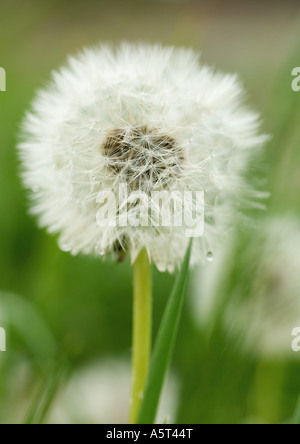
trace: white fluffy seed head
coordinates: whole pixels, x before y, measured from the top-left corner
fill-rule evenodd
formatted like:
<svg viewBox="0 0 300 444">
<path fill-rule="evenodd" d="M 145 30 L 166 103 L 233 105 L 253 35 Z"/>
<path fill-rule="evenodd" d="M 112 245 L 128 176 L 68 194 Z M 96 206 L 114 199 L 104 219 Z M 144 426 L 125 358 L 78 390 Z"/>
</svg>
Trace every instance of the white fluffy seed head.
<svg viewBox="0 0 300 444">
<path fill-rule="evenodd" d="M 241 250 L 241 245 L 237 246 L 237 239 L 232 239 L 231 246 L 223 249 L 207 272 L 203 272 L 200 268 L 195 276 L 193 298 L 191 298 L 191 307 L 195 320 L 204 331 L 210 331 L 211 325 L 215 323 L 216 319 L 221 320 L 224 339 L 234 341 L 239 348 L 240 352 L 274 359 L 286 357 L 298 359 L 298 354 L 292 350 L 293 333 L 294 329 L 300 327 L 300 261 L 299 257 L 300 243 L 300 235 L 299 220 L 290 214 L 283 216 L 269 216 L 260 220 L 256 228 L 254 235 Z"/>
<path fill-rule="evenodd" d="M 258 238 L 250 249 L 248 257 L 248 264 L 257 263 L 255 273 L 252 273 L 253 288 L 250 297 L 245 296 L 242 287 L 235 288 L 232 292 L 232 297 L 227 305 L 224 316 L 227 329 L 233 334 L 240 338 L 244 338 L 244 349 L 247 353 L 252 352 L 274 358 L 280 358 L 284 357 L 297 358 L 298 354 L 293 351 L 291 346 L 293 338 L 292 333 L 295 328 L 300 327 L 300 278 L 299 274 L 300 264 L 299 258 L 300 240 L 299 220 L 291 216 L 277 217 L 266 219 L 259 227 Z"/>
<path fill-rule="evenodd" d="M 129 404 L 128 400 L 130 396 L 129 390 L 131 383 L 131 372 L 130 363 L 122 359 L 110 358 L 106 360 L 91 362 L 80 368 L 73 374 L 65 388 L 58 394 L 49 413 L 49 423 L 54 424 L 66 423 L 71 424 L 85 423 L 92 424 L 127 424 L 129 412 Z M 157 414 L 156 423 L 161 424 L 165 423 L 166 418 L 170 420 L 169 425 L 174 423 L 179 405 L 179 398 L 180 386 L 176 374 L 171 370 L 168 375 Z"/>
<path fill-rule="evenodd" d="M 257 194 L 245 180 L 244 175 L 250 159 L 262 145 L 266 137 L 258 135 L 258 116 L 241 104 L 243 90 L 235 75 L 223 75 L 200 63 L 198 54 L 190 50 L 159 46 L 122 44 L 118 49 L 103 45 L 97 48 L 86 50 L 75 58 L 70 58 L 67 66 L 54 73 L 50 85 L 38 93 L 24 122 L 21 142 L 19 146 L 23 165 L 25 185 L 32 190 L 32 212 L 39 217 L 40 224 L 52 233 L 59 233 L 59 243 L 62 249 L 77 253 L 105 255 L 114 251 L 119 254 L 122 249 L 130 252 L 133 260 L 144 246 L 159 270 L 173 271 L 180 263 L 189 241 L 186 235 L 187 225 L 165 227 L 156 223 L 160 219 L 161 208 L 157 207 L 148 226 L 102 226 L 99 222 L 99 193 L 109 189 L 117 194 L 119 185 L 126 183 L 130 192 L 141 191 L 152 199 L 152 191 L 205 191 L 205 227 L 203 236 L 195 240 L 192 262 L 204 261 L 225 236 L 230 221 L 237 216 L 238 210 L 257 198 Z M 121 208 L 127 207 L 129 216 L 143 211 L 144 201 L 129 205 L 119 200 L 115 212 L 118 216 Z M 184 213 L 193 214 L 193 201 L 185 204 Z"/>
</svg>

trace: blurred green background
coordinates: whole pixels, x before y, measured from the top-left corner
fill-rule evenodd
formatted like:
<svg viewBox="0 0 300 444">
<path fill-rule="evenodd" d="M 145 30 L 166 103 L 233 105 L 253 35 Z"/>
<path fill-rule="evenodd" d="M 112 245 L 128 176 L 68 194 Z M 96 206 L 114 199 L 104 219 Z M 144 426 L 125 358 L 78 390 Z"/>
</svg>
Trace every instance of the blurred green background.
<svg viewBox="0 0 300 444">
<path fill-rule="evenodd" d="M 267 176 L 265 187 L 271 194 L 266 214 L 254 214 L 260 220 L 288 216 L 298 223 L 300 214 L 300 95 L 291 90 L 292 68 L 300 65 L 300 6 L 298 1 L 221 1 L 98 0 L 74 1 L 1 0 L 0 5 L 0 66 L 6 69 L 8 91 L 0 93 L 0 325 L 7 330 L 7 353 L 0 353 L 0 423 L 24 421 L 36 406 L 40 388 L 49 389 L 44 408 L 49 414 L 45 420 L 51 421 L 52 393 L 51 386 L 56 388 L 55 397 L 59 397 L 74 374 L 94 362 L 100 363 L 111 357 L 130 360 L 131 324 L 131 270 L 129 260 L 122 264 L 106 263 L 88 257 L 73 257 L 59 250 L 55 239 L 37 228 L 35 221 L 27 213 L 27 195 L 19 179 L 16 146 L 20 121 L 36 90 L 47 82 L 50 71 L 63 64 L 66 56 L 98 41 L 118 42 L 122 40 L 152 42 L 191 47 L 202 52 L 202 60 L 221 70 L 238 73 L 246 87 L 249 102 L 262 113 L 263 131 L 273 135 L 260 164 L 249 174 Z M 229 334 L 222 318 L 224 304 L 203 322 L 197 320 L 194 311 L 194 302 L 206 288 L 198 282 L 202 270 L 195 270 L 192 280 L 172 364 L 177 381 L 176 422 L 181 423 L 236 423 L 253 422 L 278 423 L 291 420 L 300 392 L 300 357 L 289 350 L 282 356 L 272 356 L 245 351 L 240 334 Z M 238 230 L 234 243 L 232 259 L 213 279 L 225 279 L 222 297 L 226 301 L 236 294 L 249 297 L 258 290 L 252 283 L 256 280 L 262 254 L 252 254 L 258 241 L 253 233 Z M 154 271 L 154 335 L 175 277 Z M 300 243 L 290 259 L 299 265 Z M 296 299 L 292 311 L 299 310 L 299 325 L 291 324 L 291 329 L 300 325 L 300 304 Z M 75 421 L 90 421 L 75 414 Z M 119 422 L 118 416 L 110 418 L 112 422 Z M 279 297 L 286 297 L 284 287 Z M 299 277 L 295 272 L 295 284 Z"/>
</svg>

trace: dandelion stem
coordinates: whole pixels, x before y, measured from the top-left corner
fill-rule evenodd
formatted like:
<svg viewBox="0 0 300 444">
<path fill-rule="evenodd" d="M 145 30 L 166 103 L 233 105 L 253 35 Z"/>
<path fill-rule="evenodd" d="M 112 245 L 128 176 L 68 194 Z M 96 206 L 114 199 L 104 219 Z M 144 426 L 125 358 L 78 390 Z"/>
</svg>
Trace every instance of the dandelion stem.
<svg viewBox="0 0 300 444">
<path fill-rule="evenodd" d="M 134 280 L 133 323 L 132 363 L 132 388 L 131 401 L 130 416 L 129 420 L 130 424 L 135 424 L 137 420 L 141 401 L 145 387 L 150 359 L 151 349 L 152 313 L 152 293 L 151 266 L 146 249 L 142 249 L 134 265 Z"/>
</svg>

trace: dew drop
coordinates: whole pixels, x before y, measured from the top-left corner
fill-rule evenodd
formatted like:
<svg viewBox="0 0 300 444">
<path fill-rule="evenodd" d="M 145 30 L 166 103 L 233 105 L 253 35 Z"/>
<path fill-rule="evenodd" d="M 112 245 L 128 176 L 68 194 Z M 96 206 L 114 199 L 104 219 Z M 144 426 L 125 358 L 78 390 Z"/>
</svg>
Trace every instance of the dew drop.
<svg viewBox="0 0 300 444">
<path fill-rule="evenodd" d="M 212 262 L 214 259 L 213 254 L 211 251 L 207 253 L 207 260 L 208 262 Z"/>
<path fill-rule="evenodd" d="M 60 249 L 64 252 L 69 252 L 71 251 L 71 247 L 67 244 L 63 242 L 59 241 L 58 244 Z"/>
<path fill-rule="evenodd" d="M 98 246 L 97 250 L 97 254 L 100 256 L 105 256 L 106 252 L 106 250 L 104 249 L 99 246 Z"/>
</svg>

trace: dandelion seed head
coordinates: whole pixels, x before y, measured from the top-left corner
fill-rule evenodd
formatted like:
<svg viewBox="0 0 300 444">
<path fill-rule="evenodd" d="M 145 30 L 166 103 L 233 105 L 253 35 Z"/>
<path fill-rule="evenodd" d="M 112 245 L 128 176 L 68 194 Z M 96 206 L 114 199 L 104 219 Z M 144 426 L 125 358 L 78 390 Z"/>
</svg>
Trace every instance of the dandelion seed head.
<svg viewBox="0 0 300 444">
<path fill-rule="evenodd" d="M 236 76 L 218 73 L 200 62 L 199 55 L 191 50 L 160 46 L 123 44 L 116 48 L 106 45 L 86 50 L 76 57 L 71 57 L 67 65 L 53 74 L 50 84 L 38 93 L 24 121 L 19 151 L 22 159 L 24 184 L 33 191 L 31 211 L 38 216 L 40 225 L 47 228 L 49 232 L 59 234 L 59 244 L 68 247 L 72 254 L 82 253 L 103 256 L 111 253 L 119 255 L 122 249 L 130 253 L 133 261 L 144 246 L 159 269 L 171 271 L 180 265 L 189 241 L 186 235 L 187 224 L 166 227 L 159 223 L 162 210 L 158 205 L 152 213 L 148 226 L 101 226 L 99 194 L 104 190 L 112 190 L 118 198 L 114 214 L 120 219 L 121 210 L 127 208 L 129 216 L 133 218 L 145 211 L 153 201 L 152 192 L 190 192 L 205 191 L 205 228 L 203 236 L 195 239 L 192 262 L 207 262 L 207 252 L 214 252 L 232 220 L 238 217 L 238 213 L 255 202 L 257 195 L 245 178 L 245 171 L 252 157 L 258 153 L 266 137 L 258 134 L 259 116 L 243 105 L 243 89 Z M 149 201 L 141 200 L 133 203 L 119 197 L 119 185 L 126 183 L 130 192 L 140 191 L 149 197 Z M 184 214 L 193 215 L 192 201 L 183 208 Z"/>
<path fill-rule="evenodd" d="M 137 180 L 136 188 L 146 184 L 152 188 L 159 182 L 163 183 L 170 181 L 172 175 L 177 177 L 180 173 L 179 164 L 183 159 L 183 155 L 180 147 L 176 146 L 176 141 L 171 137 L 161 134 L 154 130 L 149 130 L 146 126 L 136 127 L 129 130 L 120 129 L 114 129 L 107 138 L 103 146 L 103 152 L 107 159 L 107 166 L 118 175 L 132 188 Z"/>
<path fill-rule="evenodd" d="M 300 280 L 299 273 L 300 263 L 299 259 L 300 237 L 299 221 L 295 217 L 287 215 L 266 219 L 261 225 L 257 243 L 261 246 L 254 245 L 249 254 L 254 258 L 258 253 L 257 261 L 258 265 L 253 284 L 253 298 L 243 301 L 237 297 L 232 302 L 237 301 L 236 308 L 232 304 L 228 309 L 228 322 L 235 310 L 239 313 L 235 322 L 235 326 L 243 330 L 241 319 L 246 319 L 248 312 L 247 330 L 244 334 L 246 348 L 263 355 L 275 358 L 287 357 L 294 358 L 298 355 L 292 351 L 291 345 L 293 328 L 300 326 Z"/>
<path fill-rule="evenodd" d="M 213 319 L 218 315 L 222 321 L 224 337 L 238 344 L 240 352 L 274 359 L 281 358 L 297 358 L 298 354 L 293 352 L 291 346 L 293 329 L 300 326 L 300 277 L 299 273 L 300 265 L 299 255 L 300 243 L 300 234 L 299 221 L 292 215 L 264 217 L 259 223 L 240 255 L 236 256 L 236 248 L 227 247 L 212 265 L 208 273 L 199 272 L 195 278 L 195 293 L 191 302 L 193 313 L 201 326 L 207 329 Z M 222 284 L 225 292 L 220 291 L 220 282 L 227 282 L 227 286 Z M 199 298 L 199 294 L 204 295 L 204 301 Z M 218 312 L 222 306 L 222 313 Z"/>
<path fill-rule="evenodd" d="M 100 424 L 127 424 L 130 404 L 129 399 L 130 395 L 129 390 L 132 376 L 131 373 L 130 363 L 125 360 L 113 358 L 109 358 L 106 360 L 90 362 L 78 369 L 72 376 L 65 387 L 60 392 L 56 398 L 49 414 L 48 423 L 53 424 L 67 423 L 70 424 L 76 423 Z M 171 370 L 168 375 L 162 394 L 160 405 L 157 414 L 157 424 L 163 424 L 168 414 L 172 425 L 175 420 L 179 405 L 179 400 L 180 386 L 177 375 Z"/>
</svg>

